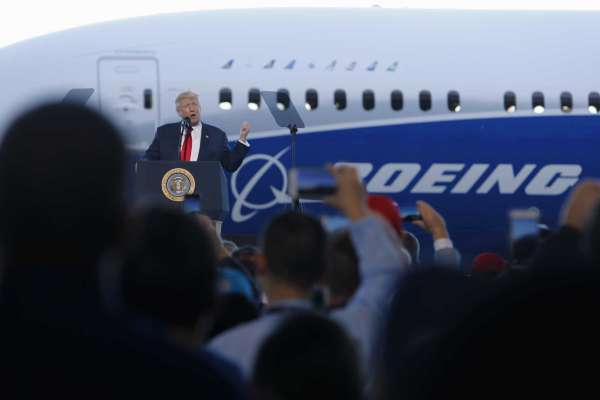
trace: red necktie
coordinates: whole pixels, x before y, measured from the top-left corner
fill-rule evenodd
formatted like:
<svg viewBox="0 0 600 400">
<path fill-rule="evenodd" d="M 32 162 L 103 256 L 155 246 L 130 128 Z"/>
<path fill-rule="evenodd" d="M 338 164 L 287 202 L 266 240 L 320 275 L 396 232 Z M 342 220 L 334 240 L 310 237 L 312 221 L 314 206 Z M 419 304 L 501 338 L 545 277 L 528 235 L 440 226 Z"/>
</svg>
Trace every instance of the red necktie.
<svg viewBox="0 0 600 400">
<path fill-rule="evenodd" d="M 192 139 L 191 135 L 192 129 L 191 127 L 187 129 L 181 151 L 181 155 L 180 156 L 182 161 L 190 161 L 191 157 L 192 143 Z"/>
</svg>

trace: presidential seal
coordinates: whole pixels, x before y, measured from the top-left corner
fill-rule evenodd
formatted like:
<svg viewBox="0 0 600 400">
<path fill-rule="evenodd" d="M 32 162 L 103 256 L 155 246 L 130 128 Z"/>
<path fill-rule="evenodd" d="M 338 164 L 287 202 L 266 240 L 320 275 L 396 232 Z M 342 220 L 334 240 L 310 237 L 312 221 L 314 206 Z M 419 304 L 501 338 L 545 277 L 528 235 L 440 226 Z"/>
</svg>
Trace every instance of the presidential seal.
<svg viewBox="0 0 600 400">
<path fill-rule="evenodd" d="M 184 168 L 175 168 L 166 172 L 163 177 L 161 185 L 163 194 L 171 201 L 179 202 L 183 201 L 186 194 L 192 194 L 195 189 L 195 180 L 192 174 Z"/>
</svg>

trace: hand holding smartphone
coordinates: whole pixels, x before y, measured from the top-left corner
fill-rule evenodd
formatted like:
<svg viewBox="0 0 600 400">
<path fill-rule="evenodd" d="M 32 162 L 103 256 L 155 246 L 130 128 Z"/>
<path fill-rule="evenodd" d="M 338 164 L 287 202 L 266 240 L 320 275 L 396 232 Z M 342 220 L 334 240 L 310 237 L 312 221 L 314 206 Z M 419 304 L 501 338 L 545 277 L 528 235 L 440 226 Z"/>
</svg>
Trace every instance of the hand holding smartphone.
<svg viewBox="0 0 600 400">
<path fill-rule="evenodd" d="M 300 167 L 289 170 L 289 180 L 288 193 L 293 198 L 320 199 L 326 196 L 334 194 L 337 190 L 336 181 L 329 171 L 324 168 L 312 167 Z"/>
<path fill-rule="evenodd" d="M 540 210 L 534 207 L 524 209 L 513 209 L 509 211 L 509 239 L 511 244 L 524 237 L 530 235 L 538 235 L 539 231 L 539 226 Z"/>
<path fill-rule="evenodd" d="M 423 219 L 421 215 L 415 206 L 401 206 L 403 205 L 399 206 L 402 217 L 403 222 L 411 222 L 418 221 Z"/>
</svg>

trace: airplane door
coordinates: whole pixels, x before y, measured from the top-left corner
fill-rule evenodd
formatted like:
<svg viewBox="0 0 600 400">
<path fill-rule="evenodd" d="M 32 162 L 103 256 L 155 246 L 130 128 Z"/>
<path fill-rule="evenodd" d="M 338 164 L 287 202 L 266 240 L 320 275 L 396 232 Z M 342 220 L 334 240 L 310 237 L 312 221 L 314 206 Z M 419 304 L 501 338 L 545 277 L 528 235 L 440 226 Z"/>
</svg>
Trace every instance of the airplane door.
<svg viewBox="0 0 600 400">
<path fill-rule="evenodd" d="M 155 129 L 160 119 L 158 71 L 158 61 L 153 58 L 116 58 L 110 57 L 100 59 L 98 63 L 98 85 L 101 111 L 111 117 L 121 129 L 125 135 L 125 140 L 128 145 L 137 149 L 144 149 L 149 145 L 153 137 Z"/>
</svg>

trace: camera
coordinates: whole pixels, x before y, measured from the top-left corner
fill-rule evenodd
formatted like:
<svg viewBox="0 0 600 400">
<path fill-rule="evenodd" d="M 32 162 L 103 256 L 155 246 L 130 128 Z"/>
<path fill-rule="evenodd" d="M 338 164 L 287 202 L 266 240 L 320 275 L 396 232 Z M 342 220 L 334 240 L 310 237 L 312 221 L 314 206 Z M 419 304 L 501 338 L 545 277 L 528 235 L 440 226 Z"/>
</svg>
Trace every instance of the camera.
<svg viewBox="0 0 600 400">
<path fill-rule="evenodd" d="M 316 199 L 320 199 L 326 196 L 334 194 L 337 189 L 335 180 L 331 173 L 324 168 L 312 167 L 300 167 L 290 169 L 288 178 L 289 178 L 288 194 L 293 198 Z"/>
<path fill-rule="evenodd" d="M 349 228 L 350 224 L 350 220 L 346 217 L 341 215 L 323 215 L 320 219 L 322 225 L 326 231 L 330 233 Z"/>
<path fill-rule="evenodd" d="M 188 214 L 193 213 L 198 213 L 202 211 L 202 209 L 199 195 L 197 194 L 186 194 L 184 198 L 183 205 L 183 209 L 184 213 Z"/>
<path fill-rule="evenodd" d="M 526 236 L 532 235 L 537 236 L 539 232 L 539 226 L 540 210 L 534 207 L 524 209 L 513 209 L 509 211 L 509 222 L 510 226 L 509 233 L 510 244 Z"/>
<path fill-rule="evenodd" d="M 409 206 L 401 205 L 399 207 L 403 222 L 411 222 L 415 221 L 422 220 L 422 217 L 415 206 Z"/>
</svg>

